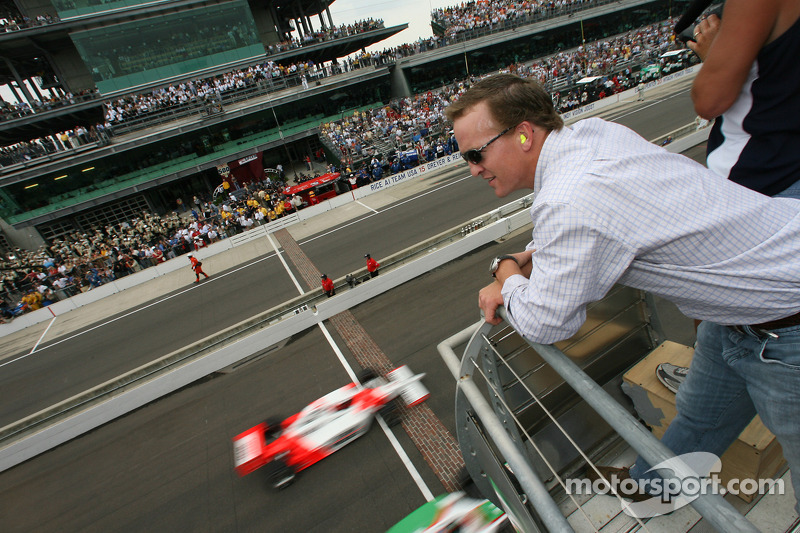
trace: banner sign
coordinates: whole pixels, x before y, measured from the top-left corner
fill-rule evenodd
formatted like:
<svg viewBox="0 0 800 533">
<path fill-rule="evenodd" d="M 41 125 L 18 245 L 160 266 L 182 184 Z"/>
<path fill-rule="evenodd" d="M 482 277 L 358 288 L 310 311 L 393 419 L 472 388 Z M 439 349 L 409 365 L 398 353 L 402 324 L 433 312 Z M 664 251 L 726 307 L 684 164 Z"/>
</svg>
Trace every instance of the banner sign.
<svg viewBox="0 0 800 533">
<path fill-rule="evenodd" d="M 230 173 L 230 169 L 228 165 L 226 164 L 218 164 L 217 167 L 218 172 L 223 178 L 227 178 L 228 177 Z"/>
<path fill-rule="evenodd" d="M 407 170 L 398 173 L 374 182 L 369 185 L 371 191 L 375 191 L 390 187 L 413 178 L 424 178 L 426 172 L 435 169 L 439 168 L 463 161 L 460 153 L 456 152 Z"/>
</svg>

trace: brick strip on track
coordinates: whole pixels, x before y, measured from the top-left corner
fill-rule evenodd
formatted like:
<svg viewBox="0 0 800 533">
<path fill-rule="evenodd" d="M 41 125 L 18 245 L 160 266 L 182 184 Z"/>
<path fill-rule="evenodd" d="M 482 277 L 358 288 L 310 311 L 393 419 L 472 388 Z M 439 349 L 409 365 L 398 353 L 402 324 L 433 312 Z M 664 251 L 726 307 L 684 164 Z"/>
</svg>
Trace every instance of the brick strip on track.
<svg viewBox="0 0 800 533">
<path fill-rule="evenodd" d="M 461 486 L 459 480 L 464 464 L 457 441 L 433 412 L 425 403 L 411 408 L 400 406 L 403 413 L 403 427 L 422 455 L 448 492 L 460 490 Z M 383 375 L 396 367 L 370 336 L 349 309 L 332 317 L 328 320 L 345 342 L 359 364 L 364 368 L 371 368 Z M 274 234 L 285 254 L 295 267 L 309 289 L 316 288 L 320 283 L 321 273 L 302 250 L 286 229 L 281 229 Z"/>
</svg>

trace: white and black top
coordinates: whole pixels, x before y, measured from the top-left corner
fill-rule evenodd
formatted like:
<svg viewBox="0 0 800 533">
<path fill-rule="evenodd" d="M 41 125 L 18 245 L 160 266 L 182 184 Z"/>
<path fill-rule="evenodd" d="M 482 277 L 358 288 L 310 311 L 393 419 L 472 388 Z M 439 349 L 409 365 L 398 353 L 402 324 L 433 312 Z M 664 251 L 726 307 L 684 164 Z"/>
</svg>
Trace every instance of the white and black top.
<svg viewBox="0 0 800 533">
<path fill-rule="evenodd" d="M 797 64 L 800 53 L 800 18 L 789 30 L 761 49 L 736 102 L 715 123 L 709 136 L 707 148 L 707 164 L 711 170 L 749 188 L 770 196 L 781 192 L 800 179 L 800 83 L 800 69 Z"/>
</svg>

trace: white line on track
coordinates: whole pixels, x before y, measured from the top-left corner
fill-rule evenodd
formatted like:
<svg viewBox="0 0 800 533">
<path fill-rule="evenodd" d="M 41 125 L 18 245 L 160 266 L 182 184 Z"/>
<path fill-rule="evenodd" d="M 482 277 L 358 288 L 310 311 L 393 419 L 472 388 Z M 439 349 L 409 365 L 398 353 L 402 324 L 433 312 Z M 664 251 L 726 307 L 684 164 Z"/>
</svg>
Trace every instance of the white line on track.
<svg viewBox="0 0 800 533">
<path fill-rule="evenodd" d="M 390 429 L 380 415 L 376 415 L 377 421 L 402 462 L 423 495 L 427 501 L 432 501 L 434 497 L 432 493 L 413 464 L 403 448 Z M 317 324 L 321 330 L 323 335 L 331 347 L 353 383 L 361 384 L 354 370 L 347 361 L 344 355 L 330 334 L 323 322 Z M 268 234 L 269 241 L 275 249 L 284 267 L 296 286 L 301 295 L 303 291 L 292 271 L 279 252 L 279 250 Z"/>
<path fill-rule="evenodd" d="M 380 415 L 376 415 L 379 424 L 395 451 L 421 492 L 426 501 L 430 501 L 435 498 L 432 493 L 413 464 L 403 448 L 391 430 Z M 318 325 L 329 344 L 337 356 L 340 362 L 354 383 L 360 383 L 353 369 L 346 360 L 343 354 L 323 323 L 321 321 Z"/>
<path fill-rule="evenodd" d="M 28 355 L 29 355 L 35 352 L 37 347 L 38 347 L 55 321 L 57 317 L 55 315 L 51 320 L 47 327 L 37 341 L 32 349 L 29 353 Z"/>
<path fill-rule="evenodd" d="M 301 295 L 304 294 L 304 291 L 283 257 L 274 241 L 269 233 L 267 233 L 267 238 L 275 251 L 276 254 L 279 259 L 290 277 L 295 286 L 298 290 Z"/>
<path fill-rule="evenodd" d="M 355 202 L 367 209 L 372 211 L 377 214 L 378 212 L 378 211 L 366 205 L 360 201 L 358 200 L 355 201 Z"/>
<path fill-rule="evenodd" d="M 434 499 L 434 495 L 427 486 L 419 473 L 413 465 L 399 442 L 382 417 L 378 414 L 377 419 L 379 424 L 399 456 L 422 493 L 424 498 L 429 502 Z"/>
</svg>

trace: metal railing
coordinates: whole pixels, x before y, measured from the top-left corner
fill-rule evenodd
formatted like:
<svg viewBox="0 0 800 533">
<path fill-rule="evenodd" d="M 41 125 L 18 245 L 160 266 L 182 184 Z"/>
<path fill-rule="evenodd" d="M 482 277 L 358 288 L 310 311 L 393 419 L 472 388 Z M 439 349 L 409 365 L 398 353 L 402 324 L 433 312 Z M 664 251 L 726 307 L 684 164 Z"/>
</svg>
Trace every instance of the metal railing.
<svg viewBox="0 0 800 533">
<path fill-rule="evenodd" d="M 575 471 L 576 463 L 593 463 L 584 448 L 597 450 L 602 439 L 608 437 L 604 429 L 615 432 L 651 465 L 670 459 L 677 466 L 675 474 L 681 479 L 696 475 L 644 427 L 623 404 L 624 399 L 609 374 L 615 374 L 629 362 L 643 356 L 659 337 L 654 325 L 652 303 L 648 295 L 632 289 L 617 287 L 587 310 L 587 321 L 575 336 L 554 346 L 528 342 L 506 323 L 496 327 L 481 322 L 439 343 L 438 350 L 457 381 L 456 418 L 458 438 L 468 470 L 483 495 L 501 505 L 525 531 L 573 531 L 551 494 L 547 482 L 569 493 L 561 476 Z M 718 531 L 754 532 L 758 530 L 720 496 L 700 495 L 690 504 Z M 456 356 L 455 349 L 466 344 L 462 357 Z M 584 513 L 578 502 L 570 495 L 580 513 Z M 505 309 L 499 308 L 499 315 L 506 319 Z M 627 356 L 625 364 L 620 364 L 620 356 Z M 597 382 L 609 383 L 603 388 Z"/>
</svg>

